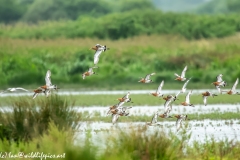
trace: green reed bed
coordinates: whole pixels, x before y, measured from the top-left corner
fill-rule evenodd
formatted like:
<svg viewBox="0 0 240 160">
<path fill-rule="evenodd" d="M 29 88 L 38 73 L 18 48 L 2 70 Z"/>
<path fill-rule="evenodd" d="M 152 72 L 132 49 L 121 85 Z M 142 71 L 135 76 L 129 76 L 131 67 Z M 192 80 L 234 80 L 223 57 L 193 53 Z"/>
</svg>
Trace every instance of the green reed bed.
<svg viewBox="0 0 240 160">
<path fill-rule="evenodd" d="M 240 75 L 239 70 L 240 58 L 239 54 L 240 48 L 238 44 L 240 38 L 239 34 L 233 35 L 235 36 L 218 39 L 187 40 L 177 36 L 158 36 L 154 35 L 148 36 L 141 36 L 125 39 L 121 39 L 114 41 L 106 39 L 106 40 L 84 38 L 80 39 L 67 39 L 63 38 L 42 40 L 44 39 L 18 39 L 0 38 L 0 52 L 1 58 L 0 62 L 1 70 L 0 75 L 2 78 L 0 79 L 1 89 L 8 87 L 15 87 L 22 86 L 26 87 L 33 86 L 32 90 L 40 85 L 45 84 L 44 77 L 49 68 L 52 72 L 52 83 L 56 84 L 62 88 L 68 89 L 68 86 L 75 85 L 74 88 L 79 89 L 86 90 L 94 88 L 107 89 L 155 89 L 163 79 L 165 82 L 165 87 L 169 89 L 181 87 L 182 83 L 175 81 L 174 73 L 180 73 L 185 65 L 189 66 L 185 77 L 192 78 L 189 84 L 189 88 L 212 88 L 211 84 L 215 79 L 218 74 L 222 73 L 230 88 L 231 86 Z M 105 44 L 111 49 L 101 55 L 99 63 L 99 68 L 95 70 L 98 75 L 91 76 L 83 80 L 81 74 L 86 71 L 93 65 L 93 59 L 94 51 L 88 49 L 97 43 Z M 137 81 L 141 77 L 156 71 L 156 75 L 152 76 L 154 83 L 151 85 L 139 85 Z"/>
</svg>

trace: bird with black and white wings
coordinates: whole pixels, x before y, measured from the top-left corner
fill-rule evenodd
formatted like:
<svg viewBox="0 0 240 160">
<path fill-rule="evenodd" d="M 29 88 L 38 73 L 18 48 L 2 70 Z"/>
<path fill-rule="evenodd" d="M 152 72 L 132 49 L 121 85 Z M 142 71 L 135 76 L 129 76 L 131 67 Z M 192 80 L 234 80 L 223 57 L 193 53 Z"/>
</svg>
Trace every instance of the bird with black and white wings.
<svg viewBox="0 0 240 160">
<path fill-rule="evenodd" d="M 177 77 L 176 78 L 175 80 L 181 81 L 185 81 L 186 80 L 185 75 L 185 74 L 187 70 L 187 66 L 185 66 L 181 74 L 181 75 L 180 77 L 177 73 L 173 74 Z"/>
<path fill-rule="evenodd" d="M 157 74 L 155 73 L 150 73 L 152 74 L 148 74 L 144 77 L 146 78 L 140 78 L 142 79 L 137 82 L 146 83 L 151 83 L 152 81 L 150 78 L 151 76 Z"/>
<path fill-rule="evenodd" d="M 161 125 L 156 122 L 158 122 L 158 118 L 159 114 L 158 111 L 156 112 L 155 113 L 152 118 L 151 122 L 147 122 L 146 124 L 150 126 L 152 126 Z"/>
<path fill-rule="evenodd" d="M 163 97 L 163 94 L 161 93 L 163 85 L 164 85 L 164 81 L 162 81 L 158 87 L 156 91 L 156 92 L 150 94 L 156 97 Z"/>
<path fill-rule="evenodd" d="M 225 87 L 227 85 L 226 81 L 223 81 L 222 76 L 223 78 L 223 74 L 218 74 L 220 75 L 216 76 L 216 81 L 212 83 L 216 88 L 220 94 L 222 92 L 221 89 L 221 87 Z"/>
<path fill-rule="evenodd" d="M 182 125 L 182 122 L 186 120 L 187 120 L 188 116 L 186 115 L 175 115 L 174 117 L 178 118 L 177 119 L 176 123 L 176 127 L 177 131 L 179 131 Z"/>
<path fill-rule="evenodd" d="M 185 98 L 185 102 L 180 103 L 184 106 L 190 106 L 194 107 L 194 105 L 190 103 L 190 96 L 192 93 L 192 91 L 189 91 Z"/>
<path fill-rule="evenodd" d="M 99 58 L 102 52 L 104 51 L 104 52 L 110 48 L 105 47 L 107 46 L 105 45 L 103 46 L 99 44 L 96 44 L 95 47 L 90 48 L 96 51 L 94 55 L 94 65 L 97 65 L 99 61 Z"/>
<path fill-rule="evenodd" d="M 207 91 L 203 93 L 202 94 L 203 98 L 203 102 L 206 107 L 207 103 L 207 98 L 210 96 L 214 97 L 215 96 L 219 96 L 215 94 L 208 91 Z"/>
<path fill-rule="evenodd" d="M 240 93 L 236 91 L 236 88 L 239 82 L 239 79 L 237 78 L 231 89 L 232 90 L 226 91 L 220 91 L 223 92 L 227 92 L 227 94 L 231 95 L 236 94 L 240 95 Z"/>
</svg>

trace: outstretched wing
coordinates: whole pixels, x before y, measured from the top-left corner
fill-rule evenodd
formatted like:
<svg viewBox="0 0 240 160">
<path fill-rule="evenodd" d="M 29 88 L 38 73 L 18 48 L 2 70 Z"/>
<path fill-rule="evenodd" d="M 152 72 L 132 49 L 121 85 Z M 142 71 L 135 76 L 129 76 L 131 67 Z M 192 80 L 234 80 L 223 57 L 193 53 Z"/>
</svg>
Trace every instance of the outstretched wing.
<svg viewBox="0 0 240 160">
<path fill-rule="evenodd" d="M 152 119 L 151 123 L 154 124 L 158 122 L 157 117 L 158 119 L 158 111 L 157 111 L 152 118 Z"/>
<path fill-rule="evenodd" d="M 180 77 L 177 73 L 174 73 L 175 76 Z"/>
<path fill-rule="evenodd" d="M 51 72 L 52 71 L 48 70 L 45 77 L 45 81 L 47 86 L 51 86 L 52 85 L 51 80 L 50 76 L 51 78 Z"/>
<path fill-rule="evenodd" d="M 157 90 L 155 91 L 158 93 L 160 93 L 164 84 L 164 81 L 162 81 L 159 86 Z"/>
<path fill-rule="evenodd" d="M 207 104 L 207 96 L 203 96 L 203 100 L 205 107 Z"/>
<path fill-rule="evenodd" d="M 237 86 L 239 81 L 238 77 L 234 84 L 231 90 L 234 92 L 235 92 Z"/>
<path fill-rule="evenodd" d="M 17 87 L 16 89 L 25 91 L 29 91 L 25 89 L 20 87 Z"/>
<path fill-rule="evenodd" d="M 149 74 L 145 76 L 145 80 L 149 80 L 151 78 L 149 77 L 156 74 L 154 73 L 150 73 L 152 74 Z"/>
<path fill-rule="evenodd" d="M 99 49 L 95 52 L 94 59 L 94 65 L 96 65 L 98 63 L 100 55 L 103 51 L 103 49 Z"/>
<path fill-rule="evenodd" d="M 182 92 L 183 91 L 185 90 L 188 83 L 191 79 L 190 77 L 184 84 L 182 88 Z"/>
<path fill-rule="evenodd" d="M 222 77 L 224 75 L 220 74 L 216 77 L 217 81 L 218 82 L 222 82 L 222 80 L 223 82 Z"/>
<path fill-rule="evenodd" d="M 128 99 L 129 98 L 130 92 L 128 92 L 124 97 L 123 95 L 122 99 Z"/>
<path fill-rule="evenodd" d="M 185 74 L 187 70 L 187 66 L 186 65 L 181 74 L 181 78 L 184 78 L 185 76 Z"/>
<path fill-rule="evenodd" d="M 117 121 L 119 117 L 119 114 L 113 114 L 112 117 L 112 122 L 114 125 Z"/>
<path fill-rule="evenodd" d="M 176 122 L 176 127 L 177 131 L 181 128 L 182 118 L 178 118 Z"/>
<path fill-rule="evenodd" d="M 186 96 L 185 102 L 189 104 L 190 102 L 190 96 L 191 92 L 190 90 Z"/>
<path fill-rule="evenodd" d="M 36 98 L 39 93 L 34 93 L 33 98 L 34 100 Z"/>
</svg>

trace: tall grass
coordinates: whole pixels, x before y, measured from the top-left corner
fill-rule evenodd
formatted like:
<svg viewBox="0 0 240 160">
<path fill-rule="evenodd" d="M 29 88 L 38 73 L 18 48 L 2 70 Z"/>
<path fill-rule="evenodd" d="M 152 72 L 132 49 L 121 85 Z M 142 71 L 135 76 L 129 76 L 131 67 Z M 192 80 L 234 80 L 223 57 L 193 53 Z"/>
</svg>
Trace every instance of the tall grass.
<svg viewBox="0 0 240 160">
<path fill-rule="evenodd" d="M 43 134 L 48 130 L 50 121 L 52 121 L 60 130 L 77 129 L 80 118 L 76 112 L 72 110 L 73 103 L 68 102 L 59 96 L 55 95 L 48 98 L 49 99 L 33 101 L 28 99 L 24 99 L 18 100 L 12 102 L 12 108 L 13 112 L 4 112 L 4 110 L 0 111 L 1 130 L 2 134 L 0 134 L 2 139 L 6 138 L 10 141 L 22 142 L 26 142 L 30 141 L 35 137 Z"/>
</svg>

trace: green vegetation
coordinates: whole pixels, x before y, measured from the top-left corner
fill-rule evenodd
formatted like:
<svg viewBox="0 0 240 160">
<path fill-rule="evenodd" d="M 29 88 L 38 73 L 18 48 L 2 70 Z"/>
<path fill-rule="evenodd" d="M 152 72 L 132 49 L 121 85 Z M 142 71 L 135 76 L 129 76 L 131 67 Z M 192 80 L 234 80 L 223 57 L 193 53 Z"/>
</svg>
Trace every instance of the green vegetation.
<svg viewBox="0 0 240 160">
<path fill-rule="evenodd" d="M 117 97 L 118 98 L 124 97 L 124 93 L 123 95 L 112 94 L 114 95 L 105 94 L 107 95 L 101 94 L 103 95 L 69 95 L 71 96 L 66 95 L 58 96 L 60 97 L 74 103 L 75 106 L 85 107 L 94 106 L 110 107 L 111 106 L 118 103 Z M 132 98 L 132 103 L 128 103 L 124 105 L 131 106 L 164 106 L 165 100 L 162 99 L 162 97 L 158 98 L 150 95 L 147 91 L 146 94 L 133 94 L 129 96 Z M 213 97 L 215 98 L 209 97 L 208 100 L 208 104 L 230 104 L 234 105 L 239 103 L 240 101 L 239 99 L 240 95 L 231 95 L 224 94 Z M 17 101 L 24 100 L 33 103 L 36 101 L 45 101 L 46 99 L 45 95 L 44 94 L 40 95 L 35 99 L 37 100 L 32 100 L 32 96 L 26 96 L 10 97 L 12 96 L 6 97 L 0 97 L 0 105 L 3 106 L 11 106 L 12 102 Z M 200 93 L 199 94 L 195 94 L 191 95 L 191 103 L 196 105 L 197 106 L 199 105 L 204 107 L 202 96 Z M 178 100 L 174 101 L 174 105 L 180 105 L 182 104 L 180 103 L 185 101 L 185 97 L 187 93 L 186 93 L 178 95 Z M 177 93 L 175 93 L 169 92 L 171 93 L 168 93 L 173 95 Z M 163 96 L 167 96 L 167 93 L 166 95 Z"/>
<path fill-rule="evenodd" d="M 0 115 L 0 120 L 1 124 L 0 129 L 0 136 L 1 140 L 6 139 L 10 141 L 14 140 L 16 142 L 27 142 L 31 140 L 35 137 L 42 135 L 48 130 L 50 121 L 51 121 L 57 126 L 59 130 L 77 129 L 77 124 L 80 120 L 80 118 L 71 108 L 73 104 L 68 104 L 69 102 L 58 96 L 51 96 L 50 98 L 42 100 L 41 99 L 34 101 L 30 100 L 26 98 L 21 100 L 21 98 L 11 102 L 10 108 L 14 111 L 12 112 L 4 112 L 4 110 L 1 110 Z"/>
<path fill-rule="evenodd" d="M 150 35 L 155 34 L 162 35 L 167 34 L 176 35 L 180 35 L 189 39 L 195 39 L 220 37 L 224 37 L 235 34 L 236 32 L 240 31 L 240 19 L 237 14 L 227 15 L 196 15 L 188 14 L 166 13 L 156 10 L 131 10 L 131 11 L 120 13 L 114 13 L 99 17 L 94 17 L 84 16 L 75 21 L 70 20 L 54 21 L 44 21 L 37 24 L 18 23 L 14 25 L 0 25 L 1 30 L 0 35 L 1 37 L 20 38 L 25 38 L 50 39 L 63 37 L 68 38 L 72 38 L 87 37 L 103 39 L 113 39 L 113 40 L 141 35 Z"/>
<path fill-rule="evenodd" d="M 16 100 L 12 100 L 12 106 L 14 111 L 10 113 L 6 113 L 1 110 L 1 114 L 0 139 L 1 137 L 0 150 L 5 154 L 11 152 L 11 156 L 18 155 L 20 150 L 25 156 L 29 156 L 33 153 L 42 153 L 46 156 L 54 155 L 55 156 L 60 156 L 65 159 L 94 159 L 98 160 L 133 159 L 181 159 L 185 160 L 192 159 L 208 159 L 212 158 L 236 159 L 239 155 L 240 146 L 238 140 L 237 142 L 227 138 L 223 140 L 217 140 L 213 138 L 202 142 L 195 141 L 191 144 L 188 143 L 192 135 L 184 129 L 189 127 L 187 122 L 177 136 L 174 132 L 167 132 L 156 130 L 150 131 L 148 126 L 141 126 L 135 127 L 130 125 L 127 130 L 116 126 L 108 130 L 93 131 L 97 134 L 100 143 L 96 143 L 90 130 L 82 131 L 77 130 L 82 121 L 86 123 L 84 115 L 79 116 L 72 108 L 69 100 L 58 96 L 51 96 L 46 99 L 38 99 L 31 101 L 20 97 Z M 119 121 L 124 121 L 125 117 L 121 117 Z M 84 135 L 85 138 L 80 138 L 79 135 Z M 34 159 L 32 156 L 24 159 Z M 234 113 L 226 113 L 228 115 Z M 14 158 L 19 160 L 19 157 Z M 225 122 L 231 124 L 231 122 Z"/>
<path fill-rule="evenodd" d="M 76 89 L 97 88 L 120 89 L 151 89 L 155 90 L 161 81 L 165 81 L 164 89 L 180 88 L 183 83 L 174 81 L 174 73 L 180 74 L 185 65 L 189 66 L 185 77 L 189 78 L 192 77 L 188 87 L 193 89 L 200 88 L 208 88 L 215 89 L 211 83 L 215 81 L 215 77 L 220 73 L 224 74 L 223 79 L 227 81 L 228 85 L 226 88 L 231 88 L 237 77 L 240 77 L 240 50 L 239 43 L 240 37 L 239 34 L 227 38 L 206 40 L 206 39 L 190 41 L 176 36 L 143 36 L 116 41 L 93 39 L 67 39 L 45 40 L 34 40 L 9 39 L 5 38 L 0 39 L 0 52 L 1 58 L 0 63 L 1 77 L 0 81 L 1 89 L 6 87 L 33 86 L 32 90 L 40 85 L 45 84 L 45 74 L 49 68 L 52 72 L 52 83 L 57 85 L 63 89 L 68 85 L 74 84 Z M 100 67 L 94 71 L 99 75 L 94 75 L 83 80 L 81 74 L 86 71 L 93 65 L 93 58 L 94 52 L 88 49 L 97 43 L 106 44 L 110 49 L 102 54 L 98 66 Z M 141 77 L 156 71 L 156 75 L 152 76 L 154 83 L 150 84 L 140 84 L 137 82 Z"/>
</svg>

